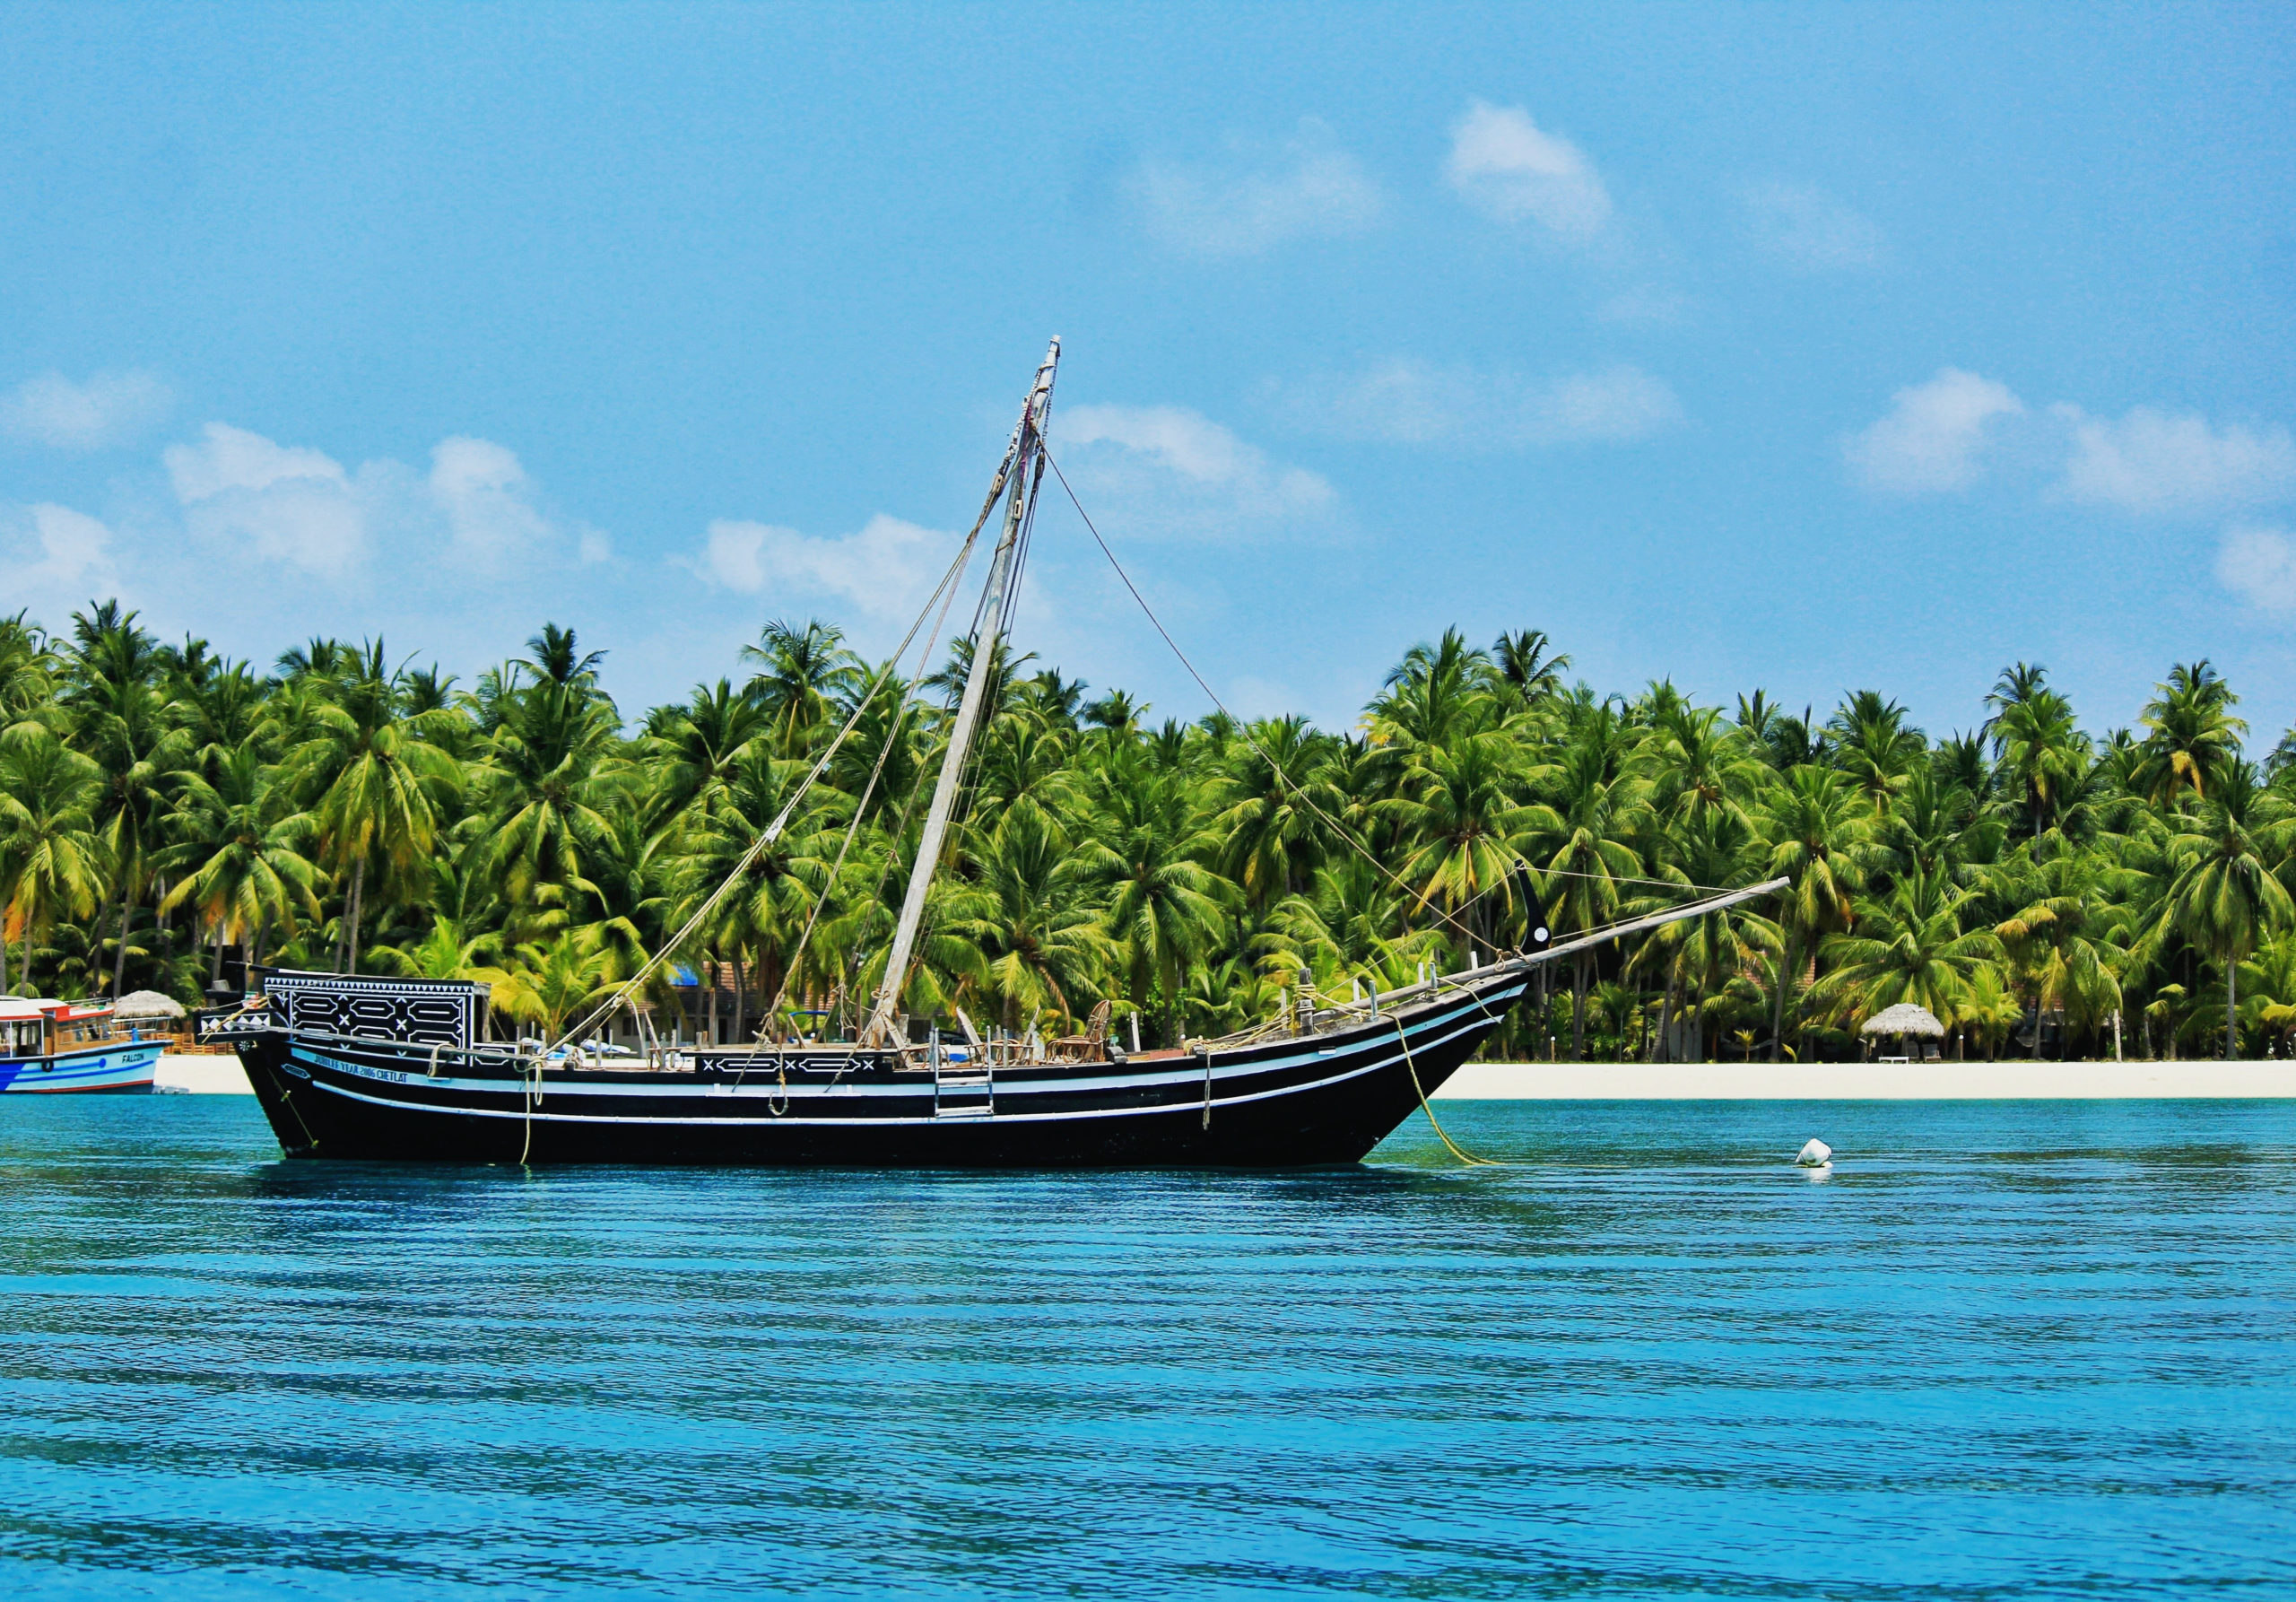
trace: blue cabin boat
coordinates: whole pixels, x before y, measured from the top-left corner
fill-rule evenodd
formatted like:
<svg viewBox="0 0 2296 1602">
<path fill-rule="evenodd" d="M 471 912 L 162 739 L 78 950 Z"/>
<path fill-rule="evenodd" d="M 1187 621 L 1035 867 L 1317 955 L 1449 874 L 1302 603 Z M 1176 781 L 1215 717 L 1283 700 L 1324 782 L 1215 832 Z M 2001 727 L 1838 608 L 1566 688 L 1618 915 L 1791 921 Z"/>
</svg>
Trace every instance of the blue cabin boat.
<svg viewBox="0 0 2296 1602">
<path fill-rule="evenodd" d="M 109 1006 L 0 996 L 0 1093 L 149 1093 L 152 1088 L 157 1062 L 167 1043 L 166 1038 L 147 1038 L 140 1028 L 118 1023 Z"/>
</svg>

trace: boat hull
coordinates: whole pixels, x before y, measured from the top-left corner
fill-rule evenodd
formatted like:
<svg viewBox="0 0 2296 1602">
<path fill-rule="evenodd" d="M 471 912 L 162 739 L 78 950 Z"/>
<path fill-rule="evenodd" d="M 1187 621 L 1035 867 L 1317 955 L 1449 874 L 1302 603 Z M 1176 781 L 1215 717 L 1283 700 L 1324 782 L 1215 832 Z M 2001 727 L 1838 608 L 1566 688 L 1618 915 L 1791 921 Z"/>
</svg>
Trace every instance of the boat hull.
<svg viewBox="0 0 2296 1602">
<path fill-rule="evenodd" d="M 1000 1067 L 986 1088 L 938 1084 L 931 1072 L 901 1071 L 891 1057 L 829 1047 L 782 1061 L 714 1052 L 693 1071 L 548 1070 L 538 1100 L 509 1060 L 403 1043 L 271 1028 L 236 1041 L 251 1084 L 290 1157 L 402 1162 L 965 1168 L 1208 1166 L 1257 1168 L 1343 1165 L 1359 1161 L 1421 1105 L 1494 1030 L 1528 981 L 1518 972 L 1457 987 L 1406 1011 L 1309 1036 L 1218 1051 L 1137 1056 L 1120 1063 Z"/>
<path fill-rule="evenodd" d="M 162 1041 L 111 1044 L 50 1056 L 0 1060 L 0 1093 L 147 1093 L 152 1089 L 157 1062 L 165 1047 Z"/>
</svg>

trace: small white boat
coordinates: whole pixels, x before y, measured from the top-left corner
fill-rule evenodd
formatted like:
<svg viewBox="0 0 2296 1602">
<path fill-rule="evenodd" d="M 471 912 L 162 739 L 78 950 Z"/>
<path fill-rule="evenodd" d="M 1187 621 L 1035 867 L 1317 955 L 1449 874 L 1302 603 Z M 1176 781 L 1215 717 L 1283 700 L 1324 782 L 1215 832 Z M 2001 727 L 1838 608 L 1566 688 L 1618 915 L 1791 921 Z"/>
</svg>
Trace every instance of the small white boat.
<svg viewBox="0 0 2296 1602">
<path fill-rule="evenodd" d="M 0 996 L 0 1093 L 149 1093 L 152 1088 L 156 1065 L 168 1041 L 163 1038 L 148 1038 L 140 1028 L 117 1021 L 109 1006 Z"/>
</svg>

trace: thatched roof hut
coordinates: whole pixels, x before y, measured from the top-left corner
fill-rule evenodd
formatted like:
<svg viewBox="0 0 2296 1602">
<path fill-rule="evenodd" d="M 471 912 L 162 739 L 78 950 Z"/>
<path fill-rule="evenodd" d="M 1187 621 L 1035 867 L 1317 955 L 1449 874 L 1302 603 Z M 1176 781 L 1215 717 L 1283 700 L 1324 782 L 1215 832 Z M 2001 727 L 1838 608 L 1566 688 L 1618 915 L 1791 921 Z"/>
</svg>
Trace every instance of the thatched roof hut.
<svg viewBox="0 0 2296 1602">
<path fill-rule="evenodd" d="M 1925 1008 L 1912 1003 L 1900 1003 L 1886 1009 L 1869 1019 L 1861 1027 L 1860 1033 L 1868 1036 L 1916 1036 L 1941 1040 L 1947 1032 L 1938 1020 Z"/>
<path fill-rule="evenodd" d="M 122 997 L 114 1007 L 114 1015 L 117 1020 L 131 1022 L 162 1020 L 180 1020 L 186 1016 L 186 1009 L 171 998 L 157 991 L 139 990 Z"/>
</svg>

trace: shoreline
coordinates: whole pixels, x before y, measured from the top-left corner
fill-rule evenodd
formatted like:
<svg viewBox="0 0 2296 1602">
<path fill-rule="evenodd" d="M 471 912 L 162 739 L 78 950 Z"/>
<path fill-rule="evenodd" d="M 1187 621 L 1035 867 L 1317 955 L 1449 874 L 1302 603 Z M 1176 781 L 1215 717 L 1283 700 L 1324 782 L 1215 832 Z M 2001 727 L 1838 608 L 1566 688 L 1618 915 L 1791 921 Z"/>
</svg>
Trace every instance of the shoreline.
<svg viewBox="0 0 2296 1602">
<path fill-rule="evenodd" d="M 1909 1064 L 1744 1064 L 1482 1063 L 1466 1065 L 1433 1094 L 1432 1100 L 1711 1101 L 2296 1099 L 2296 1060 L 2260 1061 L 2096 1062 L 2092 1061 Z M 253 1094 L 243 1071 L 233 1057 L 170 1055 L 160 1058 L 154 1084 L 164 1091 L 199 1094 Z"/>
<path fill-rule="evenodd" d="M 1913 1064 L 1846 1063 L 1763 1064 L 1469 1063 L 1431 1098 L 1438 1100 L 1709 1101 L 2296 1099 L 2296 1060 L 2261 1061 L 2013 1061 Z"/>
</svg>

